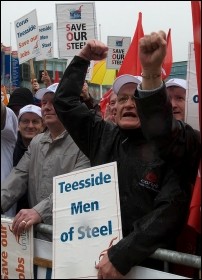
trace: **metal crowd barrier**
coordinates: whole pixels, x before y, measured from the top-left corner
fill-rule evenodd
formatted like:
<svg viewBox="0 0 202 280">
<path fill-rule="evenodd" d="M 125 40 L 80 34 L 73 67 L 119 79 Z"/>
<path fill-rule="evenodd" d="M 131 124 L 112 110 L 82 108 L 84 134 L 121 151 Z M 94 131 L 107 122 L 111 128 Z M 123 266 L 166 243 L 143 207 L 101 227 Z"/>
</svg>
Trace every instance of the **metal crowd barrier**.
<svg viewBox="0 0 202 280">
<path fill-rule="evenodd" d="M 151 258 L 163 261 L 163 262 L 167 262 L 176 264 L 183 265 L 201 270 L 201 257 L 199 256 L 179 252 L 170 250 L 164 249 L 159 248 L 150 256 Z M 39 224 L 35 226 L 35 230 L 38 232 L 43 233 L 47 233 L 52 234 L 52 225 L 43 224 Z"/>
</svg>

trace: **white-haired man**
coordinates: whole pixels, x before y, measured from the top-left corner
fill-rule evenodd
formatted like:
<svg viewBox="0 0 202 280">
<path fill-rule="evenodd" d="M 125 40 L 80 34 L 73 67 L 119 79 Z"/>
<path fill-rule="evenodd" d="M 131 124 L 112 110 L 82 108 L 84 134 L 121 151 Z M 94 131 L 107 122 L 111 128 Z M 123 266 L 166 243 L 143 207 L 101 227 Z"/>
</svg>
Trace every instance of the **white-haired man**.
<svg viewBox="0 0 202 280">
<path fill-rule="evenodd" d="M 166 54 L 166 37 L 164 32 L 154 33 L 142 37 L 139 42 L 139 54 L 142 65 L 142 83 L 137 88 L 137 81 L 133 75 L 122 75 L 115 80 L 113 89 L 117 96 L 117 104 L 116 125 L 105 121 L 100 117 L 92 113 L 80 103 L 79 97 L 90 60 L 100 60 L 106 58 L 108 49 L 103 43 L 96 40 L 90 40 L 68 66 L 55 94 L 54 106 L 60 119 L 80 148 L 89 158 L 93 166 L 113 161 L 117 161 L 121 213 L 123 238 L 115 245 L 110 247 L 97 266 L 99 279 L 120 279 L 134 266 L 147 259 L 157 248 L 170 245 L 168 243 L 174 240 L 185 221 L 188 208 L 188 199 L 186 195 L 190 190 L 190 173 L 187 155 L 184 151 L 186 147 L 180 141 L 191 127 L 181 128 L 173 117 L 171 104 L 166 93 L 166 89 L 161 77 L 162 64 Z M 197 146 L 195 152 L 189 151 L 188 157 L 198 152 Z M 176 130 L 172 133 L 172 128 Z"/>
</svg>

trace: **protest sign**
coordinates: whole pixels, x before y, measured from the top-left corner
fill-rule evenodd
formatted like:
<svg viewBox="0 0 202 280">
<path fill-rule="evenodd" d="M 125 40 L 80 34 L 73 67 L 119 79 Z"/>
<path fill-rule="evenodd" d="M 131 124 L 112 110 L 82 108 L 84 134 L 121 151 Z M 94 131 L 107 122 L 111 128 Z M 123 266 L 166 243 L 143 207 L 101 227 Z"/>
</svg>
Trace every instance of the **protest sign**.
<svg viewBox="0 0 202 280">
<path fill-rule="evenodd" d="M 15 236 L 12 232 L 12 219 L 8 218 L 1 218 L 1 279 L 34 279 L 33 276 L 33 226 L 30 230 L 22 232 L 21 236 Z"/>
<path fill-rule="evenodd" d="M 36 9 L 31 12 L 25 15 L 14 22 L 15 26 L 16 39 L 17 43 L 18 52 L 19 64 L 21 64 L 39 55 L 40 55 L 41 51 L 40 41 L 39 37 L 38 26 L 38 22 L 37 18 Z"/>
<path fill-rule="evenodd" d="M 36 61 L 38 61 L 53 58 L 53 52 L 54 54 L 53 47 L 53 23 L 48 23 L 50 24 L 47 24 L 39 26 L 39 35 L 41 46 L 41 53 L 40 55 L 36 57 Z"/>
<path fill-rule="evenodd" d="M 107 59 L 107 68 L 110 69 L 119 69 L 124 59 L 129 47 L 131 42 L 131 38 L 129 37 L 112 36 L 108 36 L 107 41 L 107 45 L 109 48 Z"/>
<path fill-rule="evenodd" d="M 80 3 L 74 2 L 76 3 L 56 4 L 56 12 L 58 43 L 58 50 L 60 58 L 72 57 L 77 54 L 81 50 L 88 40 L 93 39 L 97 39 L 96 15 L 95 10 L 95 2 L 88 3 L 86 2 L 82 3 L 78 2 Z"/>
<path fill-rule="evenodd" d="M 86 278 L 90 279 L 97 277 L 97 269 L 95 269 L 95 262 L 99 263 L 99 256 L 102 251 L 108 248 L 110 243 L 113 238 L 117 238 L 114 243 L 118 241 L 122 238 L 119 195 L 117 172 L 117 164 L 114 162 L 111 163 L 85 169 L 54 177 L 53 180 L 53 278 L 57 279 Z"/>
</svg>

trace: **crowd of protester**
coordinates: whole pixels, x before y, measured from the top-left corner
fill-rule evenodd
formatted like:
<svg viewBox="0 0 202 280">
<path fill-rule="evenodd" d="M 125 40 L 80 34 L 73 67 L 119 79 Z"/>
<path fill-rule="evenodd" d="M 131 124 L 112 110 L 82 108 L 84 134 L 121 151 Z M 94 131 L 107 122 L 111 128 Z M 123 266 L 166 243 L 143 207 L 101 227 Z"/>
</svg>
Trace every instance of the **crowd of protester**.
<svg viewBox="0 0 202 280">
<path fill-rule="evenodd" d="M 52 224 L 52 194 L 53 190 L 52 183 L 54 176 L 110 162 L 117 161 L 123 239 L 108 250 L 96 266 L 98 270 L 98 279 L 119 279 L 129 272 L 133 266 L 141 264 L 153 268 L 156 264 L 148 257 L 158 248 L 176 248 L 176 240 L 186 223 L 189 210 L 189 206 L 199 166 L 200 156 L 200 141 L 199 132 L 195 130 L 185 122 L 185 104 L 187 85 L 186 80 L 176 78 L 166 81 L 162 81 L 161 72 L 162 64 L 166 54 L 166 41 L 164 32 L 155 33 L 145 36 L 139 41 L 139 55 L 142 67 L 142 77 L 125 74 L 118 77 L 114 81 L 104 115 L 102 115 L 99 102 L 92 97 L 87 81 L 85 80 L 87 69 L 91 60 L 101 60 L 107 57 L 108 47 L 98 40 L 89 40 L 79 54 L 72 59 L 59 83 L 53 83 L 46 70 L 42 78 L 45 88 L 40 88 L 36 79 L 31 81 L 32 91 L 22 87 L 15 89 L 11 95 L 7 107 L 1 102 L 1 213 L 13 218 L 12 232 L 18 235 L 32 226 L 39 223 Z M 38 233 L 37 237 L 43 239 L 52 241 L 52 235 Z"/>
</svg>

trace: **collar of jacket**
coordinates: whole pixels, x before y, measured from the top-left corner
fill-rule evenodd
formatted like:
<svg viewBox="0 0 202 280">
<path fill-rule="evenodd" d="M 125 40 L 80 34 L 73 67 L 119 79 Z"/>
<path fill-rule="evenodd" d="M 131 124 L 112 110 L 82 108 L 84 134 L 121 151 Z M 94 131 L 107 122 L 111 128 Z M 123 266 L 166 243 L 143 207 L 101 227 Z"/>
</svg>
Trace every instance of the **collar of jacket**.
<svg viewBox="0 0 202 280">
<path fill-rule="evenodd" d="M 41 138 L 41 142 L 43 143 L 47 142 L 52 143 L 54 141 L 56 141 L 65 137 L 67 137 L 68 133 L 69 134 L 65 129 L 59 136 L 58 135 L 56 139 L 52 140 L 52 138 L 49 130 L 47 130 L 43 133 L 43 137 Z"/>
</svg>

